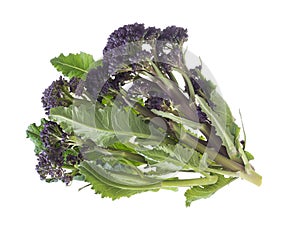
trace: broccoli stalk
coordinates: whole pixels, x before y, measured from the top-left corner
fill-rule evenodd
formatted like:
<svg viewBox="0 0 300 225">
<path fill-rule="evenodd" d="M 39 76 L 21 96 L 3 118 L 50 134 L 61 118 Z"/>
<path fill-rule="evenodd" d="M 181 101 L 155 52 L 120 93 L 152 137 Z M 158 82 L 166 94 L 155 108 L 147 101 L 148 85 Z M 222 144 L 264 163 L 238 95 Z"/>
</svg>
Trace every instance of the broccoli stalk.
<svg viewBox="0 0 300 225">
<path fill-rule="evenodd" d="M 35 151 L 38 161 L 36 169 L 41 179 L 48 182 L 61 181 L 69 186 L 74 179 L 88 182 L 84 187 L 91 186 L 100 196 L 115 199 L 147 191 L 156 191 L 160 189 L 168 189 L 175 190 L 181 187 L 189 187 L 185 194 L 187 207 L 195 200 L 209 197 L 217 191 L 239 177 L 259 186 L 263 179 L 248 162 L 254 158 L 250 153 L 245 151 L 245 141 L 240 138 L 240 127 L 236 124 L 229 107 L 217 90 L 215 85 L 202 74 L 202 64 L 192 69 L 188 69 L 183 46 L 188 38 L 187 30 L 181 27 L 171 26 L 162 30 L 154 27 L 146 27 L 142 24 L 135 23 L 121 27 L 111 34 L 103 51 L 103 58 L 95 61 L 91 55 L 85 53 L 62 55 L 51 60 L 55 68 L 64 75 L 50 85 L 43 93 L 42 102 L 47 118 L 42 120 L 41 125 L 31 124 L 27 131 L 27 136 L 35 143 Z M 194 178 L 185 179 L 186 173 L 193 174 Z"/>
</svg>

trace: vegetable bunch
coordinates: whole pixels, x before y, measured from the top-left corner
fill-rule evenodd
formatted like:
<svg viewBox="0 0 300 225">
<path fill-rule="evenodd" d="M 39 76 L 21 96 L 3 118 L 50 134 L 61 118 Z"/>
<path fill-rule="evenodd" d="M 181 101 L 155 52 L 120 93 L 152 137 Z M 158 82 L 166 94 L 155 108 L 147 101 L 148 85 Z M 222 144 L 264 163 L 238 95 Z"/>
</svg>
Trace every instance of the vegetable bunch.
<svg viewBox="0 0 300 225">
<path fill-rule="evenodd" d="M 187 187 L 185 194 L 187 207 L 197 199 L 209 197 L 218 190 L 239 177 L 257 185 L 261 185 L 261 176 L 255 172 L 249 162 L 254 157 L 245 150 L 246 140 L 240 138 L 240 128 L 236 123 L 227 104 L 218 92 L 215 85 L 203 75 L 201 61 L 196 68 L 188 68 L 183 45 L 188 39 L 187 30 L 180 27 L 171 26 L 162 30 L 136 23 L 121 27 L 113 32 L 109 37 L 100 60 L 94 60 L 92 56 L 86 53 L 61 55 L 51 60 L 52 65 L 63 74 L 43 92 L 42 101 L 46 116 L 42 119 L 40 124 L 32 124 L 28 127 L 27 136 L 35 143 L 35 152 L 38 162 L 35 168 L 41 179 L 48 182 L 61 181 L 68 185 L 74 180 L 84 181 L 103 197 L 116 199 L 147 191 L 157 191 L 161 189 L 176 190 L 180 187 Z"/>
</svg>

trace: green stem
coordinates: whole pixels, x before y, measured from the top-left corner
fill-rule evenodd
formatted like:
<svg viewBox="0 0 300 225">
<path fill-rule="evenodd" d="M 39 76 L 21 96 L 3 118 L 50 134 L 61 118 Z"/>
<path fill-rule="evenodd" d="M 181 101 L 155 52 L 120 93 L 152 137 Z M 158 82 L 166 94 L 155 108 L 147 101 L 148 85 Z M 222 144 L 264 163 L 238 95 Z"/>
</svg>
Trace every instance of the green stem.
<svg viewBox="0 0 300 225">
<path fill-rule="evenodd" d="M 184 137 L 179 137 L 185 144 L 191 147 L 196 146 L 196 150 L 203 154 L 206 152 L 208 154 L 209 158 L 218 163 L 222 165 L 226 169 L 228 169 L 235 172 L 240 171 L 240 172 L 239 176 L 259 186 L 261 183 L 261 176 L 254 171 L 250 171 L 250 174 L 247 174 L 248 170 L 246 173 L 244 166 L 223 156 L 216 151 L 209 148 L 202 142 L 200 142 L 191 136 L 192 135 L 185 134 Z M 155 117 L 156 115 L 154 114 L 149 110 L 139 104 L 136 104 L 135 107 L 137 111 L 139 111 L 142 115 L 147 116 L 151 118 Z M 180 129 L 176 131 L 175 132 L 175 133 L 180 134 Z M 159 127 L 162 125 L 159 123 L 155 124 Z M 173 122 L 172 125 L 175 125 Z"/>
<path fill-rule="evenodd" d="M 174 68 L 174 70 L 180 73 L 184 79 L 185 82 L 188 89 L 189 94 L 190 98 L 190 102 L 193 103 L 195 103 L 195 93 L 194 88 L 190 79 L 186 73 L 182 70 L 178 68 Z"/>
<path fill-rule="evenodd" d="M 259 186 L 262 180 L 261 176 L 254 171 L 245 171 L 245 167 L 238 163 L 223 156 L 216 151 L 207 147 L 207 146 L 197 140 L 190 135 L 186 134 L 179 137 L 182 142 L 188 146 L 193 147 L 197 145 L 196 150 L 203 154 L 207 153 L 210 159 L 216 162 L 221 165 L 226 169 L 231 171 L 238 172 L 240 177 L 245 179 Z M 178 89 L 174 88 L 170 82 L 171 87 L 167 85 L 167 89 L 168 93 L 172 99 L 178 99 L 183 100 L 183 104 L 188 100 L 183 95 L 181 96 Z M 164 77 L 156 66 L 154 66 L 155 72 L 159 73 L 159 77 L 163 80 L 158 80 L 157 84 L 164 86 L 160 88 L 166 87 L 163 82 L 166 78 Z M 152 112 L 140 107 L 137 105 L 139 108 L 138 112 L 139 110 L 143 115 L 147 114 L 151 117 L 154 116 Z M 188 113 L 191 109 L 187 104 L 187 108 L 182 112 Z M 150 79 L 154 77 L 146 72 L 145 71 L 145 75 L 150 76 Z M 174 133 L 180 134 L 180 128 Z M 159 126 L 160 128 L 160 124 L 156 124 Z"/>
<path fill-rule="evenodd" d="M 91 184 L 88 184 L 78 189 L 78 191 L 81 191 L 85 188 L 91 186 Z"/>
<path fill-rule="evenodd" d="M 195 104 L 195 94 L 191 81 L 186 73 L 178 68 L 174 70 L 176 70 L 180 73 L 181 73 L 185 80 L 188 86 L 190 96 L 190 103 L 189 103 L 187 98 L 182 94 L 178 88 L 178 86 L 174 86 L 174 83 L 164 77 L 164 76 L 159 69 L 155 64 L 156 63 L 152 63 L 152 67 L 153 67 L 156 74 L 159 78 L 158 82 L 156 82 L 161 88 L 161 89 L 166 91 L 170 97 L 170 98 L 174 100 L 177 105 L 178 109 L 184 113 L 179 115 L 187 119 L 198 123 L 199 122 L 195 111 L 190 107 L 196 107 Z M 213 145 L 211 146 L 215 148 L 218 150 L 221 146 L 220 142 L 217 139 L 216 135 L 211 132 L 211 129 L 209 124 L 204 124 L 203 126 L 198 128 L 204 135 L 209 142 Z M 145 75 L 146 75 L 152 79 L 154 77 L 146 72 L 145 71 Z M 241 159 L 237 159 L 238 162 L 241 162 Z M 191 101 L 192 98 L 193 101 Z"/>
<path fill-rule="evenodd" d="M 214 184 L 217 182 L 218 178 L 217 176 L 210 176 L 208 177 L 192 179 L 171 180 L 166 180 L 161 182 L 161 187 L 187 187 L 203 185 L 209 185 Z"/>
<path fill-rule="evenodd" d="M 135 109 L 144 116 L 151 118 L 158 116 L 146 108 L 142 106 L 138 103 L 135 104 Z M 207 147 L 208 146 L 204 145 L 208 143 L 200 140 L 197 140 L 197 142 L 194 138 L 193 142 L 195 145 L 193 146 L 201 145 L 203 149 L 207 149 Z M 154 120 L 155 125 L 158 125 L 156 126 L 161 127 L 161 123 L 158 121 Z M 204 130 L 206 131 L 206 134 L 209 134 L 210 131 L 206 130 L 209 128 L 207 126 Z M 168 126 L 168 133 L 171 133 L 172 129 Z M 214 154 L 216 153 L 218 149 L 214 149 L 216 150 L 213 150 Z M 178 130 L 174 132 L 180 133 L 180 130 Z M 213 144 L 216 144 L 216 142 L 213 142 Z M 172 125 L 175 125 L 173 122 Z M 212 146 L 215 147 L 217 146 Z M 241 168 L 243 168 L 242 166 Z M 190 137 L 191 139 L 191 136 Z M 196 143 L 198 144 L 195 144 Z"/>
<path fill-rule="evenodd" d="M 238 163 L 223 156 L 217 152 L 212 149 L 208 148 L 206 147 L 208 146 L 203 145 L 198 142 L 188 134 L 184 134 L 186 135 L 181 135 L 180 140 L 185 144 L 192 147 L 192 146 L 196 146 L 196 150 L 203 154 L 206 153 L 210 159 L 216 162 L 224 167 L 224 168 L 237 173 L 240 177 L 250 182 L 259 186 L 261 185 L 262 179 L 261 175 L 260 175 L 253 170 L 248 173 L 247 172 L 249 171 L 245 171 L 245 167 L 242 165 Z"/>
<path fill-rule="evenodd" d="M 197 146 L 197 150 L 203 154 L 206 152 L 211 159 L 224 166 L 224 167 L 233 171 L 241 171 L 241 173 L 231 172 L 229 172 L 236 175 L 234 176 L 239 176 L 257 185 L 261 185 L 261 176 L 253 171 L 249 174 L 245 173 L 247 172 L 242 172 L 245 170 L 243 166 L 238 163 L 227 158 L 221 155 L 215 150 L 210 149 L 204 144 L 207 143 L 202 141 L 196 140 L 192 136 L 188 135 L 185 135 L 185 139 L 186 139 L 184 143 L 189 146 Z M 140 112 L 141 114 L 145 116 L 149 116 L 151 118 L 156 115 L 154 114 L 149 110 L 138 104 L 135 105 L 136 110 Z M 158 122 L 156 125 L 159 127 L 162 125 Z M 177 132 L 181 133 L 178 129 Z M 181 141 L 184 140 L 184 139 L 181 139 Z"/>
<path fill-rule="evenodd" d="M 80 169 L 82 173 L 89 177 L 93 177 L 93 180 L 97 180 L 97 182 L 104 183 L 107 185 L 122 189 L 133 190 L 143 191 L 152 190 L 163 188 L 174 187 L 186 187 L 204 185 L 209 185 L 213 184 L 217 182 L 218 178 L 217 176 L 213 176 L 201 178 L 192 179 L 170 180 L 159 181 L 145 185 L 136 186 L 122 183 L 105 177 L 100 175 L 90 164 L 84 161 L 81 164 L 81 165 Z M 92 185 L 96 185 L 98 184 L 92 183 Z"/>
<path fill-rule="evenodd" d="M 79 170 L 72 165 L 63 165 L 62 168 L 64 169 L 68 169 L 73 171 L 76 170 L 78 171 Z"/>
<path fill-rule="evenodd" d="M 193 121 L 197 122 L 197 117 L 195 112 L 196 111 L 191 109 L 190 105 L 189 105 L 187 97 L 175 86 L 174 82 L 173 82 L 166 78 L 159 75 L 155 77 L 150 74 L 146 72 L 142 73 L 147 76 L 154 82 L 163 90 L 167 93 L 167 94 L 174 102 L 174 103 L 179 110 L 180 112 L 184 112 L 184 117 Z"/>
<path fill-rule="evenodd" d="M 213 148 L 217 151 L 227 153 L 227 152 L 226 148 L 222 145 L 222 141 L 220 140 L 219 136 L 217 136 L 215 132 L 212 131 L 212 128 L 210 124 L 206 123 L 203 124 L 203 129 L 201 129 L 202 134 L 203 133 L 207 140 L 208 144 L 208 146 Z M 237 163 L 243 164 L 243 162 L 241 158 L 236 158 L 238 157 L 234 158 L 234 161 L 239 162 Z"/>
</svg>

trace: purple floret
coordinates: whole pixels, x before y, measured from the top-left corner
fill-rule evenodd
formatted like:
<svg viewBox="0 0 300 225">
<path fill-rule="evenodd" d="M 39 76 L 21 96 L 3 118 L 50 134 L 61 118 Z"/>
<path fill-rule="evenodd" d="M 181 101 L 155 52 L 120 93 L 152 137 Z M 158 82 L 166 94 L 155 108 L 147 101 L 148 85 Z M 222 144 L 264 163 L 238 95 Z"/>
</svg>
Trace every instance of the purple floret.
<svg viewBox="0 0 300 225">
<path fill-rule="evenodd" d="M 166 111 L 170 106 L 171 105 L 170 101 L 161 97 L 151 96 L 145 101 L 145 106 L 149 109 L 154 109 L 162 111 Z"/>
<path fill-rule="evenodd" d="M 103 51 L 104 56 L 107 52 L 126 44 L 126 43 L 135 42 L 140 40 L 144 37 L 145 31 L 145 29 L 144 24 L 140 24 L 136 23 L 134 24 L 126 25 L 117 29 L 109 36 L 107 44 Z"/>
<path fill-rule="evenodd" d="M 42 152 L 38 154 L 38 163 L 36 166 L 36 170 L 39 174 L 41 179 L 49 182 L 61 180 L 68 185 L 72 180 L 73 177 L 62 168 L 66 165 L 71 165 L 73 166 L 80 163 L 83 159 L 82 155 L 79 150 L 77 153 L 72 143 L 73 142 L 69 142 L 69 135 L 63 131 L 61 127 L 56 123 L 51 121 L 47 121 L 44 125 L 44 127 L 40 134 L 41 140 L 45 148 Z M 72 154 L 66 152 L 71 149 L 73 149 Z"/>
<path fill-rule="evenodd" d="M 47 115 L 51 114 L 50 113 L 50 109 L 55 107 L 62 106 L 67 107 L 72 104 L 74 97 L 69 93 L 73 93 L 78 96 L 82 95 L 82 93 L 84 89 L 84 84 L 82 80 L 74 77 L 69 81 L 68 81 L 60 76 L 61 77 L 57 80 L 52 82 L 52 84 L 43 92 L 42 103 Z"/>
<path fill-rule="evenodd" d="M 199 119 L 200 124 L 201 123 L 204 123 L 209 121 L 206 114 L 203 112 L 199 106 L 198 105 L 196 111 L 197 109 L 197 115 Z"/>
<path fill-rule="evenodd" d="M 66 93 L 64 93 L 68 91 L 68 81 L 60 77 L 59 80 L 53 81 L 51 85 L 43 92 L 42 103 L 47 115 L 49 115 L 50 111 L 50 109 L 55 107 L 62 106 L 69 106 L 72 102 L 72 101 L 68 96 L 66 99 Z"/>
<path fill-rule="evenodd" d="M 63 165 L 64 161 L 63 154 L 64 150 L 69 146 L 66 142 L 68 136 L 61 128 L 57 123 L 50 121 L 49 121 L 44 124 L 44 128 L 41 132 L 40 136 L 43 143 L 46 149 L 47 155 L 48 153 L 49 160 L 56 165 L 61 166 Z"/>
<path fill-rule="evenodd" d="M 150 40 L 157 39 L 159 36 L 161 32 L 162 31 L 158 28 L 152 27 L 147 27 L 149 28 L 145 29 L 144 35 L 144 39 L 146 40 Z"/>
<path fill-rule="evenodd" d="M 171 42 L 180 44 L 181 43 L 186 42 L 188 39 L 187 29 L 186 29 L 179 27 L 173 26 L 169 26 L 162 31 L 160 36 L 159 36 L 158 40 L 163 41 Z"/>
</svg>

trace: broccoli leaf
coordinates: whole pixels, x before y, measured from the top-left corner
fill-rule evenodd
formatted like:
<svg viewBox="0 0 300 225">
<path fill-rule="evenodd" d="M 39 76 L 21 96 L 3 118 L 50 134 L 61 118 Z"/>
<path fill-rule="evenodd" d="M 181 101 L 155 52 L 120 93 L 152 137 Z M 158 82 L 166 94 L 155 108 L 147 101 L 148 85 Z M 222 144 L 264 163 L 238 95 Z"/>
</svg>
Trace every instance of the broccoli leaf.
<svg viewBox="0 0 300 225">
<path fill-rule="evenodd" d="M 183 164 L 188 169 L 194 169 L 195 171 L 199 171 L 200 167 L 201 159 L 201 155 L 193 149 L 191 148 L 185 147 L 179 144 L 175 145 L 168 145 L 168 148 L 164 148 L 163 146 L 159 147 L 164 151 L 169 153 L 171 157 L 173 157 Z"/>
<path fill-rule="evenodd" d="M 196 95 L 196 100 L 199 102 L 201 109 L 208 117 L 214 127 L 215 127 L 217 134 L 222 140 L 223 145 L 225 146 L 228 154 L 232 159 L 239 158 L 239 154 L 237 150 L 236 144 L 238 143 L 240 128 L 236 124 L 230 110 L 228 106 L 221 96 L 216 92 L 212 92 L 212 100 L 216 105 L 212 108 L 210 107 L 206 101 L 206 100 Z"/>
<path fill-rule="evenodd" d="M 59 55 L 51 60 L 51 64 L 67 79 L 54 81 L 43 94 L 43 105 L 46 110 L 47 118 L 42 120 L 40 125 L 31 124 L 25 132 L 35 145 L 35 151 L 38 162 L 36 169 L 41 179 L 50 182 L 59 180 L 69 185 L 72 180 L 86 181 L 93 189 L 103 197 L 117 199 L 148 191 L 157 191 L 161 189 L 176 190 L 180 187 L 190 188 L 185 192 L 186 206 L 190 206 L 193 201 L 209 197 L 238 177 L 260 186 L 262 179 L 249 162 L 253 157 L 249 152 L 245 151 L 246 137 L 242 121 L 241 128 L 236 124 L 229 107 L 217 90 L 217 86 L 203 75 L 206 69 L 202 64 L 191 70 L 184 58 L 187 52 L 182 48 L 188 36 L 186 29 L 174 26 L 163 29 L 152 27 L 147 28 L 142 24 L 135 23 L 126 25 L 114 31 L 110 36 L 101 59 L 95 61 L 92 55 L 82 52 L 77 54 Z M 119 43 L 125 44 L 120 51 L 112 51 Z M 132 46 L 129 40 L 135 40 L 140 44 Z M 181 179 L 181 175 L 194 177 L 190 179 Z M 244 141 L 240 136 L 240 132 L 244 132 Z M 185 85 L 178 85 L 183 81 Z"/>
<path fill-rule="evenodd" d="M 42 118 L 41 123 L 39 126 L 34 123 L 30 125 L 26 131 L 27 138 L 31 138 L 29 139 L 34 143 L 35 147 L 35 153 L 38 154 L 45 149 L 45 148 L 41 140 L 40 134 L 44 127 L 44 125 L 46 121 L 47 120 L 43 119 Z"/>
<path fill-rule="evenodd" d="M 192 169 L 196 171 L 201 171 L 201 155 L 193 149 L 185 147 L 179 144 L 175 145 L 166 145 L 161 145 L 157 146 L 152 149 L 148 149 L 140 147 L 136 147 L 136 151 L 140 154 L 144 156 L 146 160 L 149 164 L 151 168 L 156 168 L 150 174 L 160 176 L 167 174 L 176 172 L 180 170 L 187 169 L 185 170 Z"/>
<path fill-rule="evenodd" d="M 133 174 L 126 174 L 127 171 L 123 172 L 117 170 L 113 172 L 106 169 L 101 165 L 97 165 L 93 162 L 83 161 L 80 167 L 80 171 L 85 177 L 87 182 L 91 183 L 93 188 L 97 194 L 101 194 L 102 197 L 108 197 L 114 199 L 112 200 L 118 199 L 122 197 L 129 197 L 135 194 L 151 190 L 156 191 L 159 189 L 160 185 L 159 183 L 145 179 L 137 175 Z M 138 182 L 134 184 L 130 184 L 129 182 Z"/>
<path fill-rule="evenodd" d="M 246 151 L 244 151 L 246 156 L 249 161 L 254 159 L 254 157 L 250 152 Z"/>
<path fill-rule="evenodd" d="M 185 165 L 181 162 L 176 159 L 172 157 L 166 152 L 161 150 L 161 148 L 169 148 L 166 146 L 161 146 L 151 149 L 142 148 L 137 146 L 136 151 L 140 153 L 139 154 L 144 156 L 146 161 L 148 162 L 148 166 L 147 169 L 150 170 L 146 173 L 153 176 L 155 176 L 159 177 L 172 173 L 174 173 L 182 169 Z"/>
<path fill-rule="evenodd" d="M 136 153 L 126 150 L 107 148 L 103 148 L 98 146 L 94 146 L 83 152 L 83 156 L 85 160 L 92 161 L 96 161 L 100 159 L 103 160 L 103 159 L 108 160 L 123 160 L 127 162 L 128 162 L 128 164 L 137 166 L 146 163 L 144 157 Z"/>
<path fill-rule="evenodd" d="M 133 195 L 144 191 L 125 189 L 123 189 L 110 185 L 110 181 L 103 177 L 95 171 L 93 167 L 86 162 L 83 162 L 80 167 L 80 173 L 85 175 L 85 181 L 90 183 L 97 194 L 101 194 L 102 197 L 108 197 L 112 199 L 113 200 L 118 199 L 122 197 L 129 197 Z"/>
<path fill-rule="evenodd" d="M 220 175 L 218 175 L 218 180 L 215 184 L 204 186 L 195 186 L 189 189 L 185 192 L 186 201 L 186 205 L 187 207 L 191 205 L 192 202 L 197 200 L 202 199 L 208 198 L 214 194 L 217 191 L 231 182 L 237 178 L 225 178 L 224 176 Z"/>
<path fill-rule="evenodd" d="M 150 110 L 155 114 L 162 117 L 169 119 L 177 123 L 182 124 L 194 129 L 199 129 L 204 125 L 198 122 L 195 122 L 185 118 L 177 116 L 171 113 L 167 112 L 160 111 L 155 109 Z"/>
<path fill-rule="evenodd" d="M 95 62 L 92 56 L 92 55 L 85 53 L 82 52 L 78 54 L 70 54 L 66 56 L 62 54 L 61 53 L 58 57 L 54 58 L 50 61 L 55 68 L 64 75 L 69 78 L 76 77 L 83 79 L 85 79 L 86 74 L 88 70 Z"/>
<path fill-rule="evenodd" d="M 100 108 L 91 103 L 87 103 L 79 106 L 61 107 L 52 108 L 50 114 L 50 118 L 60 124 L 62 128 L 68 132 L 74 131 L 76 135 L 80 136 L 85 140 L 90 139 L 100 146 L 107 146 L 111 145 L 115 142 L 119 142 L 126 143 L 132 138 L 136 137 L 136 140 L 151 140 L 153 144 L 160 141 L 163 134 L 160 134 L 157 130 L 154 135 L 151 131 L 155 128 L 150 129 L 152 125 L 149 125 L 141 118 L 130 109 L 126 110 L 118 108 L 110 107 Z"/>
</svg>

